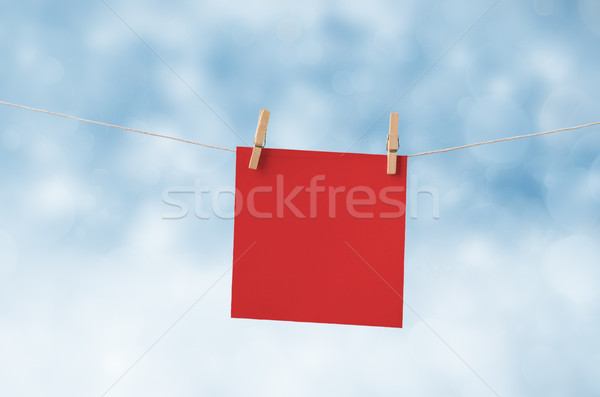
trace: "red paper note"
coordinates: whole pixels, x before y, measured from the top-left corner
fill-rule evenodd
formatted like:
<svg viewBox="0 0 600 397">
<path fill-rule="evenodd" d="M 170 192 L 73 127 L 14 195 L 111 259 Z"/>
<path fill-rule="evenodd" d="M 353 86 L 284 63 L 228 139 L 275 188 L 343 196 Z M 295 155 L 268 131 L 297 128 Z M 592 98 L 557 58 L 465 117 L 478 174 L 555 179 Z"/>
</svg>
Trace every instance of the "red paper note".
<svg viewBox="0 0 600 397">
<path fill-rule="evenodd" d="M 252 148 L 238 147 L 236 158 L 236 213 L 234 229 L 233 279 L 231 317 L 243 318 L 397 327 L 402 327 L 406 184 L 406 157 L 398 156 L 397 175 L 386 175 L 386 155 L 377 155 L 268 149 L 263 149 L 257 171 L 248 168 Z"/>
</svg>

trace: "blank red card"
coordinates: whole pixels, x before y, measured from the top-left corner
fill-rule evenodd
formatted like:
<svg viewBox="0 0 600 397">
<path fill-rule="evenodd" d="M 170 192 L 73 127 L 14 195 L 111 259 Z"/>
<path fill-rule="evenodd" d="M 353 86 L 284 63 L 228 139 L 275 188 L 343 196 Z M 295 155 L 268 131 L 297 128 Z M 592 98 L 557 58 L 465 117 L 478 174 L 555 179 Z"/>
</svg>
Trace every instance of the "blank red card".
<svg viewBox="0 0 600 397">
<path fill-rule="evenodd" d="M 399 156 L 396 175 L 386 175 L 386 155 L 377 155 L 271 149 L 263 149 L 257 171 L 248 168 L 252 148 L 238 147 L 236 158 L 236 214 L 234 228 L 233 279 L 231 317 L 242 318 L 396 327 L 402 327 L 406 188 L 406 157 Z"/>
</svg>

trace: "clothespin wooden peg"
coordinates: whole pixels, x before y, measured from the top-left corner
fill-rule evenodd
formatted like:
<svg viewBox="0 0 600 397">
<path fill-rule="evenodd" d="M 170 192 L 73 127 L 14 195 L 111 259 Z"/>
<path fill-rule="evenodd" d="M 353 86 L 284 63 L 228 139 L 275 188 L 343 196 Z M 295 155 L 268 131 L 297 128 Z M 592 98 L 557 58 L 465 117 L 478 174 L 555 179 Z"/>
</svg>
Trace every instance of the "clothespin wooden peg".
<svg viewBox="0 0 600 397">
<path fill-rule="evenodd" d="M 253 148 L 249 165 L 249 168 L 256 170 L 257 168 L 262 149 L 264 146 L 266 135 L 267 127 L 269 119 L 270 113 L 268 110 L 262 109 L 260 111 L 259 118 L 254 141 L 254 146 Z"/>
<path fill-rule="evenodd" d="M 397 154 L 399 143 L 398 129 L 399 119 L 399 113 L 391 113 L 390 118 L 389 134 L 388 134 L 386 147 L 387 153 L 387 174 L 396 174 Z"/>
</svg>

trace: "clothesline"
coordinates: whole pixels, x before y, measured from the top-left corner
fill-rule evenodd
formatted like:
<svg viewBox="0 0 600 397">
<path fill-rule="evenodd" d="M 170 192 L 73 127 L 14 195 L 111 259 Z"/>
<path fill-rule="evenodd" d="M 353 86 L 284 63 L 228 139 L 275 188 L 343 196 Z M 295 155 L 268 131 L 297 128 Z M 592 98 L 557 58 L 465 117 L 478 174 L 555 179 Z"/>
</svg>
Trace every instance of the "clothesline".
<svg viewBox="0 0 600 397">
<path fill-rule="evenodd" d="M 223 147 L 211 145 L 179 138 L 126 127 L 82 118 L 27 106 L 0 101 L 0 104 L 33 111 L 79 121 L 97 125 L 100 125 L 123 130 L 161 138 L 168 139 L 209 148 L 227 151 L 235 152 L 235 150 Z M 597 125 L 600 125 L 600 121 L 591 123 L 541 132 L 491 140 L 454 147 L 406 155 L 408 157 L 414 157 L 446 152 L 478 146 L 519 139 L 556 133 L 560 132 L 576 130 Z"/>
<path fill-rule="evenodd" d="M 95 121 L 73 116 L 63 114 L 31 107 L 22 105 L 15 104 L 3 101 L 0 101 L 0 104 L 33 111 L 79 121 L 93 124 L 100 125 L 132 132 L 178 141 L 185 143 L 197 145 L 209 148 L 235 152 L 235 150 L 217 146 L 210 145 L 178 138 L 154 133 L 136 129 Z"/>
</svg>

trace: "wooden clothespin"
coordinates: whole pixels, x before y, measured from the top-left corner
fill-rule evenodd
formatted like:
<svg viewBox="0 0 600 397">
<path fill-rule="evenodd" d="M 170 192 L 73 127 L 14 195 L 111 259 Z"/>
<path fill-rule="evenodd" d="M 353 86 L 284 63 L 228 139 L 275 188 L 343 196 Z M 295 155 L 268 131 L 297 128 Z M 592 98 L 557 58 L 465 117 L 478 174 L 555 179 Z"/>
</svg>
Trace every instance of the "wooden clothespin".
<svg viewBox="0 0 600 397">
<path fill-rule="evenodd" d="M 249 168 L 256 170 L 257 168 L 262 149 L 264 146 L 266 135 L 267 127 L 269 119 L 270 113 L 268 110 L 262 109 L 260 111 L 258 123 L 255 136 L 254 144 L 249 165 Z"/>
<path fill-rule="evenodd" d="M 387 153 L 387 174 L 396 174 L 397 154 L 399 143 L 398 129 L 399 119 L 399 113 L 391 113 L 390 117 L 389 134 L 388 134 L 386 147 Z"/>
</svg>

